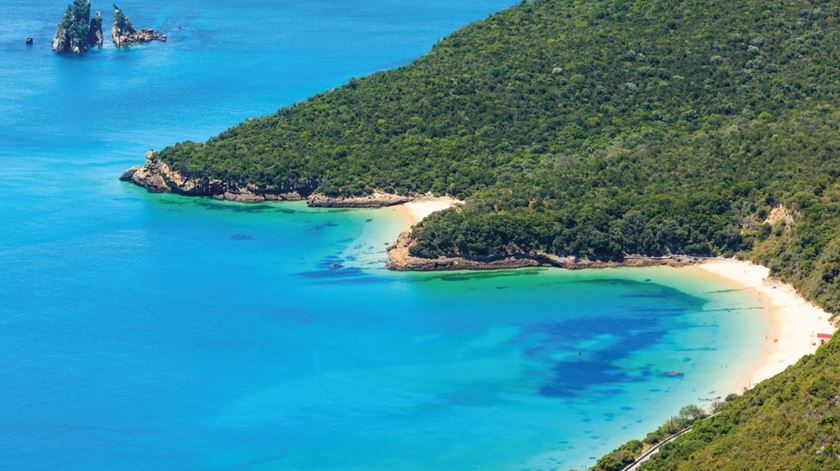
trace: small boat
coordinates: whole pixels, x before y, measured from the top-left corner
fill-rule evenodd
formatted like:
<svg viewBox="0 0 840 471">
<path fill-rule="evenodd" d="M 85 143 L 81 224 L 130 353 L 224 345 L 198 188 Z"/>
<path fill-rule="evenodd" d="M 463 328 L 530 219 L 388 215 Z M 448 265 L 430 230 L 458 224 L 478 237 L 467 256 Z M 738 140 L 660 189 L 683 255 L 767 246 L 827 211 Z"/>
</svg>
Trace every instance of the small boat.
<svg viewBox="0 0 840 471">
<path fill-rule="evenodd" d="M 684 373 L 680 371 L 676 370 L 671 370 L 667 372 L 667 375 L 670 377 L 680 377 L 684 376 Z"/>
<path fill-rule="evenodd" d="M 27 37 L 25 40 L 26 45 L 28 46 L 32 46 L 34 43 L 34 39 L 31 37 Z"/>
</svg>

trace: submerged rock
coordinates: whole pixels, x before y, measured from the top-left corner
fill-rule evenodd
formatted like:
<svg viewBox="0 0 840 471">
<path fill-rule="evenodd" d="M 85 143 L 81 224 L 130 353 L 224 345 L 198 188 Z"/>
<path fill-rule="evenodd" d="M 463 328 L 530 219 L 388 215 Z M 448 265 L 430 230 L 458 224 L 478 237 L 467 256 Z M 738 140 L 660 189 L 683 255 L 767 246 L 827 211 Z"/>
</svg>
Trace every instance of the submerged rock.
<svg viewBox="0 0 840 471">
<path fill-rule="evenodd" d="M 149 42 L 156 40 L 165 42 L 168 39 L 166 35 L 148 28 L 145 28 L 138 31 L 133 25 L 130 19 L 121 11 L 117 5 L 114 5 L 114 12 L 112 30 L 112 42 L 118 47 L 122 47 L 134 44 Z"/>
<path fill-rule="evenodd" d="M 67 8 L 57 27 L 51 48 L 58 53 L 84 54 L 90 47 L 102 45 L 101 17 L 97 12 L 97 17 L 91 20 L 90 15 L 90 0 L 74 0 Z"/>
</svg>

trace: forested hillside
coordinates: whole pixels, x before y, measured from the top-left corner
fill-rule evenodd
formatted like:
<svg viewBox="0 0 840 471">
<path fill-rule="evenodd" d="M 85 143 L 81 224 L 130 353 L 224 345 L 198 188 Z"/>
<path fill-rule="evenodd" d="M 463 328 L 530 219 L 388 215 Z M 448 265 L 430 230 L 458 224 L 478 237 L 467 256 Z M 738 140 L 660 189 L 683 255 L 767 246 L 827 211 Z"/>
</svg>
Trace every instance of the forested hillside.
<svg viewBox="0 0 840 471">
<path fill-rule="evenodd" d="M 158 157 L 186 175 L 261 184 L 318 182 L 318 190 L 331 195 L 357 195 L 379 189 L 403 194 L 432 192 L 468 198 L 464 209 L 436 215 L 415 231 L 414 255 L 482 257 L 537 250 L 600 259 L 619 259 L 625 254 L 750 254 L 833 311 L 840 311 L 840 246 L 838 206 L 840 87 L 840 8 L 829 1 L 586 1 L 548 0 L 520 5 L 472 25 L 439 42 L 428 55 L 406 67 L 360 79 L 264 118 L 250 120 L 203 144 L 183 143 L 164 149 Z M 781 224 L 765 224 L 766 214 L 783 203 L 794 217 Z"/>
<path fill-rule="evenodd" d="M 545 0 L 524 3 L 467 27 L 438 43 L 429 54 L 406 67 L 356 80 L 267 117 L 250 120 L 205 143 L 181 143 L 165 149 L 155 156 L 186 175 L 260 184 L 318 185 L 318 191 L 333 195 L 360 195 L 376 189 L 403 194 L 432 192 L 466 198 L 466 205 L 433 215 L 413 230 L 412 254 L 423 257 L 449 256 L 482 259 L 539 251 L 602 260 L 620 260 L 627 254 L 741 255 L 764 264 L 830 312 L 840 312 L 840 26 L 840 3 L 833 0 L 727 0 Z M 832 469 L 840 458 L 840 411 L 837 381 L 838 349 L 837 342 L 727 407 L 728 411 L 650 464 L 657 469 Z M 761 430 L 774 434 L 768 443 Z"/>
</svg>

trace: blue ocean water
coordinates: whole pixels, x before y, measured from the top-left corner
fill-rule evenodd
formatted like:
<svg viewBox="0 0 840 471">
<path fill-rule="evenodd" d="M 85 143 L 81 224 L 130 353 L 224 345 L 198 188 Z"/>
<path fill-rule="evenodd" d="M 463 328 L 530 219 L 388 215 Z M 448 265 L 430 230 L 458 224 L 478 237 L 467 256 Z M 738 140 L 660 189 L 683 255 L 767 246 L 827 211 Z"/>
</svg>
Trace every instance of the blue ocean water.
<svg viewBox="0 0 840 471">
<path fill-rule="evenodd" d="M 142 162 L 144 151 L 187 139 L 204 139 L 245 118 L 266 113 L 364 74 L 408 63 L 456 28 L 516 2 L 509 0 L 374 0 L 119 2 L 135 24 L 165 30 L 171 41 L 119 51 L 107 46 L 80 58 L 53 55 L 47 45 L 67 1 L 7 0 L 0 4 L 0 393 L 0 469 L 314 469 L 487 470 L 580 468 L 629 438 L 641 436 L 687 403 L 701 403 L 727 392 L 754 363 L 765 326 L 758 300 L 691 270 L 646 269 L 569 272 L 549 270 L 485 273 L 401 274 L 383 270 L 384 249 L 404 225 L 393 210 L 328 211 L 308 209 L 301 203 L 245 205 L 149 193 L 116 180 L 124 168 Z M 109 4 L 93 2 L 110 21 Z M 25 36 L 35 37 L 35 47 L 24 47 Z"/>
</svg>

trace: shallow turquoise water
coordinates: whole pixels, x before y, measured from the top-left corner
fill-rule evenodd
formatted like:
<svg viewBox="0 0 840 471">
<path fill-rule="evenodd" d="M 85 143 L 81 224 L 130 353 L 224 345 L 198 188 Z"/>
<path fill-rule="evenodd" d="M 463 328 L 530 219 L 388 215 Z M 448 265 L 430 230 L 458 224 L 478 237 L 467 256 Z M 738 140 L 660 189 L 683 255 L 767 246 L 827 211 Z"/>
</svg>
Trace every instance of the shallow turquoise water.
<svg viewBox="0 0 840 471">
<path fill-rule="evenodd" d="M 394 211 L 313 211 L 300 204 L 241 205 L 149 193 L 115 180 L 124 167 L 141 162 L 145 150 L 181 140 L 205 138 L 246 117 L 264 113 L 369 72 L 407 63 L 448 32 L 514 1 L 372 1 L 120 2 L 135 23 L 167 30 L 171 41 L 119 52 L 109 47 L 79 59 L 53 56 L 47 46 L 63 4 L 38 0 L 2 2 L 0 19 L 0 221 L 0 469 L 527 469 L 580 468 L 626 439 L 643 434 L 687 403 L 701 403 L 732 388 L 736 377 L 751 368 L 765 328 L 757 300 L 695 273 L 662 269 L 586 271 L 532 270 L 499 273 L 399 274 L 382 270 L 384 244 L 393 241 L 402 223 Z M 37 46 L 25 49 L 22 38 L 32 35 Z M 683 377 L 668 377 L 668 370 L 683 371 Z"/>
</svg>

